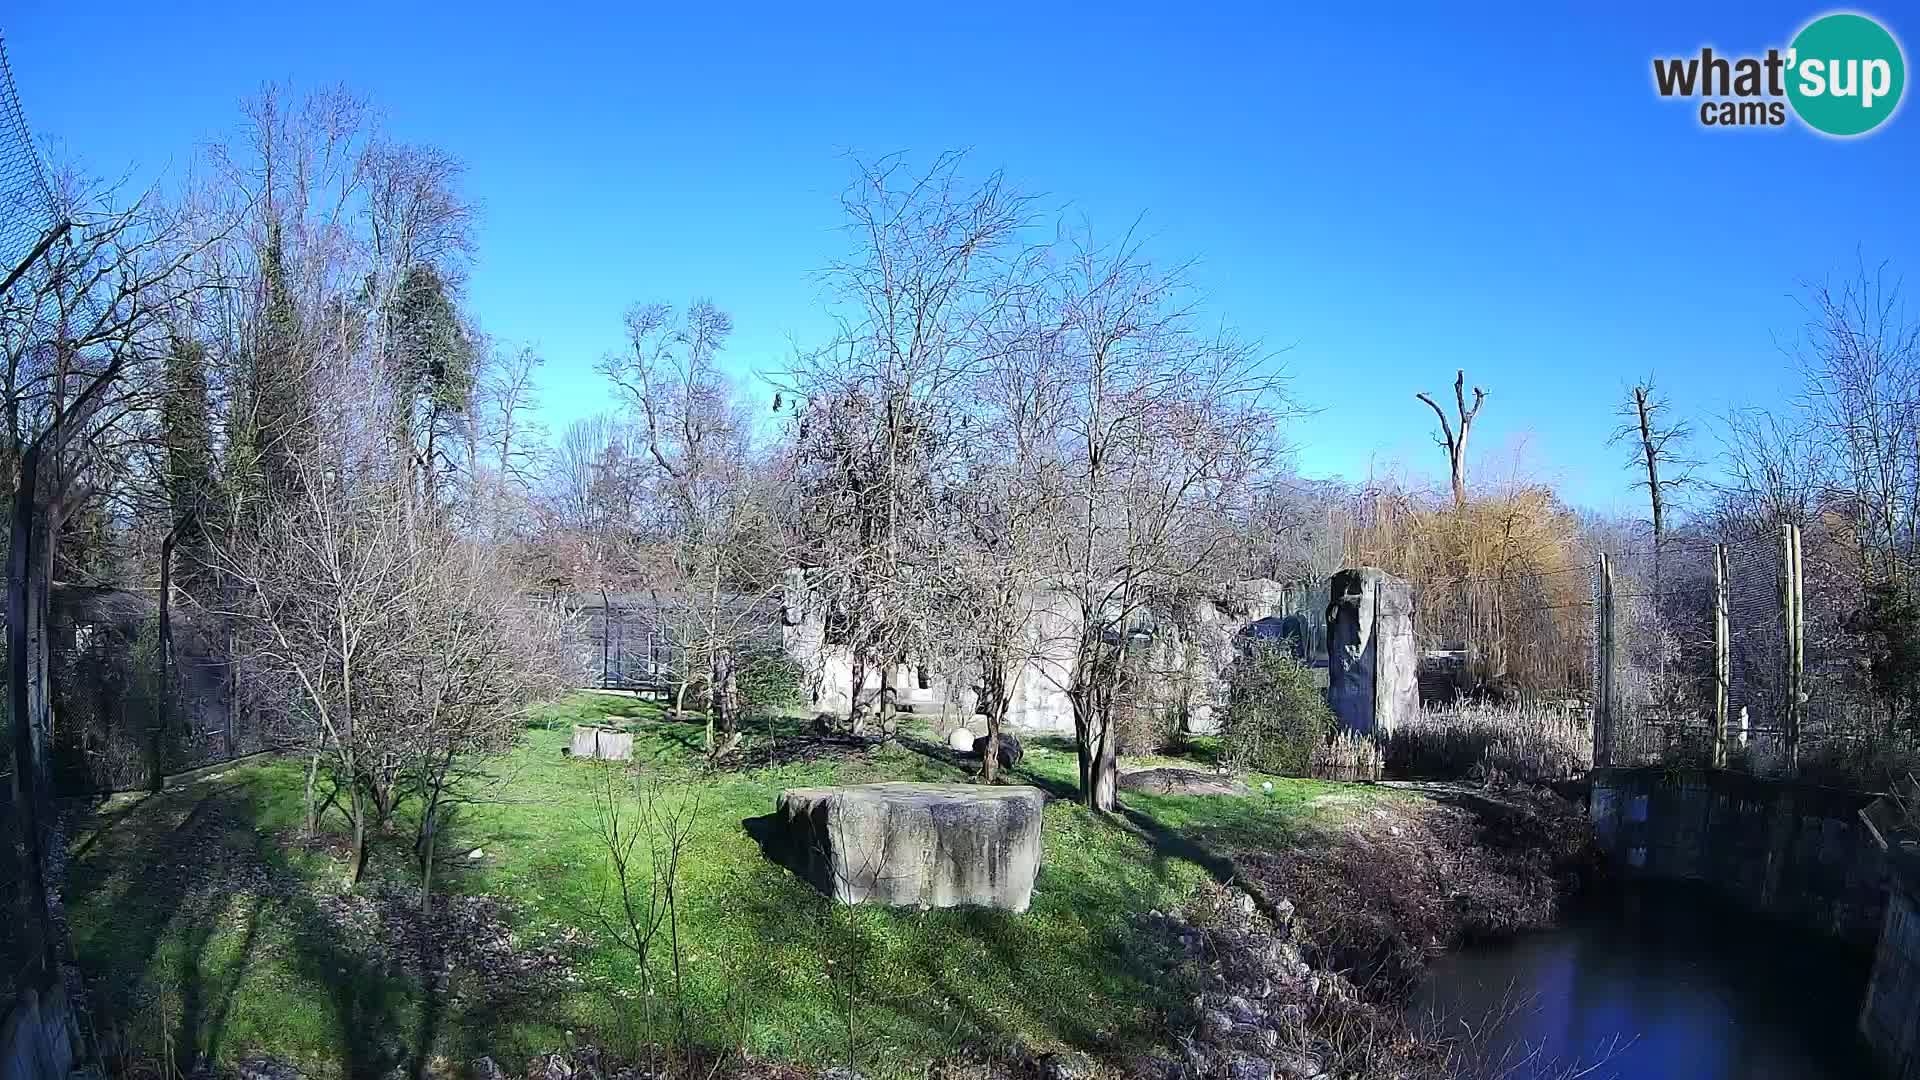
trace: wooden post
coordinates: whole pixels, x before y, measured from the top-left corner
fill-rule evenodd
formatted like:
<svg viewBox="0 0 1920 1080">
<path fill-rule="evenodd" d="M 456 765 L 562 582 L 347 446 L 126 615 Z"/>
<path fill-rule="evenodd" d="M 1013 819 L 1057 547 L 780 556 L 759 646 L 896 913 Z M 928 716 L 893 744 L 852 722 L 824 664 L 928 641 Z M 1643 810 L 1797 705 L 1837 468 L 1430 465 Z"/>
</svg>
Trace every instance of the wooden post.
<svg viewBox="0 0 1920 1080">
<path fill-rule="evenodd" d="M 1613 759 L 1613 731 L 1616 711 L 1615 694 L 1615 650 L 1614 583 L 1610 557 L 1603 553 L 1600 558 L 1600 593 L 1597 609 L 1596 705 L 1593 734 L 1594 746 L 1594 767 L 1599 768 L 1610 767 Z"/>
<path fill-rule="evenodd" d="M 1725 768 L 1727 764 L 1728 715 L 1730 684 L 1729 581 L 1729 563 L 1727 545 L 1717 544 L 1715 550 L 1714 675 L 1715 683 L 1712 737 L 1712 765 L 1716 768 Z"/>
<path fill-rule="evenodd" d="M 1799 526 L 1789 524 L 1783 527 L 1783 557 L 1781 572 L 1782 615 L 1785 626 L 1785 678 L 1786 704 L 1784 720 L 1786 762 L 1789 774 L 1797 774 L 1806 699 L 1804 688 L 1804 627 L 1800 535 Z"/>
</svg>

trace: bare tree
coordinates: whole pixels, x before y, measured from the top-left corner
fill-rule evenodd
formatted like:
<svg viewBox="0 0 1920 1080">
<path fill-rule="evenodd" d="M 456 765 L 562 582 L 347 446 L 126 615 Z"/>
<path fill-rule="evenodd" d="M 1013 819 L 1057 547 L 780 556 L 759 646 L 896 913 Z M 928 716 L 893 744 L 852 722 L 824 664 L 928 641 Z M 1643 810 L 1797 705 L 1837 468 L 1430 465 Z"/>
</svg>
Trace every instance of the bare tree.
<svg viewBox="0 0 1920 1080">
<path fill-rule="evenodd" d="M 1801 339 L 1792 351 L 1803 372 L 1807 441 L 1819 443 L 1835 471 L 1827 495 L 1829 502 L 1846 504 L 1855 520 L 1864 561 L 1883 581 L 1903 578 L 1908 556 L 1920 543 L 1920 323 L 1906 315 L 1898 281 L 1883 268 L 1862 269 L 1841 285 L 1810 285 L 1803 305 L 1808 314 Z"/>
<path fill-rule="evenodd" d="M 1001 349 L 1000 323 L 1009 306 L 1034 288 L 1035 248 L 1019 243 L 1032 204 L 995 174 L 974 185 L 961 178 L 961 155 L 944 154 L 923 173 L 912 173 L 898 155 L 859 165 L 842 201 L 852 250 L 825 274 L 840 331 L 827 346 L 801 357 L 782 387 L 796 398 L 795 427 L 801 483 L 809 501 L 802 523 L 817 586 L 826 597 L 834 641 L 849 651 L 854 672 L 850 725 L 865 730 L 867 673 L 877 669 L 881 678 L 878 709 L 882 731 L 892 733 L 897 673 L 911 656 L 927 651 L 928 574 L 914 572 L 936 512 L 937 473 L 954 436 L 954 394 Z"/>
<path fill-rule="evenodd" d="M 1685 455 L 1685 446 L 1692 436 L 1691 427 L 1683 420 L 1666 420 L 1668 405 L 1649 377 L 1631 386 L 1617 410 L 1623 421 L 1610 438 L 1612 445 L 1625 441 L 1633 448 L 1626 468 L 1644 476 L 1637 484 L 1644 487 L 1649 503 L 1654 556 L 1654 587 L 1660 588 L 1662 554 L 1667 531 L 1667 515 L 1672 495 L 1692 485 L 1694 461 Z"/>
<path fill-rule="evenodd" d="M 933 556 L 941 584 L 936 608 L 947 652 L 959 653 L 953 666 L 977 675 L 976 710 L 985 717 L 987 742 L 983 756 L 985 780 L 996 783 L 1000 767 L 1000 738 L 1019 679 L 1035 662 L 1060 649 L 1046 622 L 1054 596 L 1056 560 L 1067 504 L 1063 455 L 1056 437 L 1065 402 L 1060 381 L 1045 369 L 1047 328 L 1016 317 L 1006 331 L 1011 340 L 971 385 L 974 405 L 963 441 L 954 449 L 957 462 L 947 503 L 949 523 Z"/>
<path fill-rule="evenodd" d="M 1784 523 L 1804 525 L 1810 522 L 1834 484 L 1826 441 L 1809 435 L 1804 416 L 1783 415 L 1759 409 L 1731 410 L 1719 423 L 1722 469 L 1713 513 L 1720 534 L 1748 538 L 1771 533 Z"/>
<path fill-rule="evenodd" d="M 1456 507 L 1464 508 L 1467 500 L 1465 467 L 1467 446 L 1471 427 L 1487 395 L 1478 385 L 1473 388 L 1474 400 L 1470 408 L 1465 401 L 1465 378 L 1463 369 L 1457 372 L 1454 387 L 1458 426 L 1457 434 L 1441 406 L 1426 391 L 1416 394 L 1417 399 L 1426 403 L 1434 412 L 1440 426 L 1440 434 L 1436 441 L 1446 452 L 1449 462 L 1451 487 Z"/>
<path fill-rule="evenodd" d="M 1180 598 L 1206 586 L 1229 542 L 1226 510 L 1271 460 L 1276 422 L 1285 405 L 1277 379 L 1256 351 L 1230 337 L 1197 335 L 1179 276 L 1159 273 L 1143 260 L 1130 238 L 1112 249 L 1081 240 L 1070 257 L 1058 300 L 1062 318 L 1049 369 L 1060 373 L 1069 508 L 1059 576 L 1069 624 L 1077 628 L 1064 681 L 1074 709 L 1082 795 L 1094 810 L 1112 811 L 1118 782 L 1114 701 L 1139 612 L 1152 601 Z"/>
<path fill-rule="evenodd" d="M 655 475 L 656 536 L 659 547 L 671 555 L 657 564 L 673 573 L 658 575 L 650 584 L 685 670 L 702 672 L 706 686 L 706 749 L 715 759 L 731 751 L 739 740 L 737 679 L 742 650 L 771 630 L 778 610 L 768 600 L 779 583 L 779 561 L 765 491 L 746 413 L 730 381 L 718 370 L 717 357 L 731 328 L 731 317 L 704 299 L 677 313 L 666 304 L 639 304 L 628 312 L 628 350 L 606 357 L 600 365 L 638 416 Z"/>
<path fill-rule="evenodd" d="M 14 805 L 27 858 L 31 912 L 44 915 L 57 882 L 49 866 L 57 843 L 51 811 L 50 749 L 53 735 L 47 608 L 65 521 L 98 493 L 88 480 L 89 463 L 110 464 L 111 447 L 128 433 L 130 416 L 154 401 L 158 372 L 170 346 L 167 321 L 208 284 L 188 270 L 198 246 L 185 214 L 150 193 L 122 206 L 114 189 L 58 182 L 52 210 L 57 219 L 27 261 L 9 269 L 10 287 L 0 298 L 0 392 L 4 392 L 5 430 L 0 446 L 0 477 L 12 483 L 7 574 L 7 647 Z M 36 961 L 53 961 L 53 925 L 31 914 L 23 931 Z"/>
</svg>

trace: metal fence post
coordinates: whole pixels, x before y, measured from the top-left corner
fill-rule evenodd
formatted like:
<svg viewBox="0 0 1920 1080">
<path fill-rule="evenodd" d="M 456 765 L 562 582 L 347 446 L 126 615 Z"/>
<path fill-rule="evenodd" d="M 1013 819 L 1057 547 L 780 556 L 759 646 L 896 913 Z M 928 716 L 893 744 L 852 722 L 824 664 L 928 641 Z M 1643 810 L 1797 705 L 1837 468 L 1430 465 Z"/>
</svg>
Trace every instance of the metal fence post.
<svg viewBox="0 0 1920 1080">
<path fill-rule="evenodd" d="M 1727 763 L 1728 710 L 1730 689 L 1729 560 L 1727 545 L 1723 543 L 1715 545 L 1714 583 L 1715 588 L 1714 603 L 1714 707 L 1712 737 L 1712 766 L 1725 769 Z"/>
<path fill-rule="evenodd" d="M 1613 572 L 1610 557 L 1603 553 L 1600 557 L 1600 595 L 1597 610 L 1598 615 L 1596 673 L 1597 678 L 1594 729 L 1594 766 L 1598 768 L 1609 767 L 1613 761 L 1613 736 L 1616 713 L 1615 690 L 1615 624 Z"/>
<path fill-rule="evenodd" d="M 1781 582 L 1782 617 L 1785 629 L 1785 677 L 1786 705 L 1784 718 L 1786 763 L 1789 774 L 1797 774 L 1806 698 L 1804 690 L 1804 625 L 1800 533 L 1798 525 L 1783 525 L 1783 557 L 1780 576 Z"/>
</svg>

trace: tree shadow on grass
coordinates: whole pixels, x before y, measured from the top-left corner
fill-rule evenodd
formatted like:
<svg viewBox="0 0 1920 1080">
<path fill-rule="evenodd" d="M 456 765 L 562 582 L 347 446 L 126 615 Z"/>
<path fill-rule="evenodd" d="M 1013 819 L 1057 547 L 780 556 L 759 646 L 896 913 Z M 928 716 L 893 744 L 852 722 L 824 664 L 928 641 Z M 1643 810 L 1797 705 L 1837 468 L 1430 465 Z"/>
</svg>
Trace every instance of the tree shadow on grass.
<svg viewBox="0 0 1920 1080">
<path fill-rule="evenodd" d="M 901 735 L 896 740 L 901 747 L 936 763 L 954 768 L 969 777 L 976 777 L 981 769 L 981 759 L 970 751 L 961 752 L 939 743 L 913 736 Z M 1001 770 L 1002 778 L 1036 787 L 1052 799 L 1073 799 L 1078 793 L 1072 785 L 1033 771 L 1023 765 Z M 1055 744 L 1064 741 L 1050 737 L 1034 737 L 1027 742 L 1059 752 Z M 1066 740 L 1067 752 L 1073 752 L 1073 744 Z"/>
<path fill-rule="evenodd" d="M 272 820 L 268 794 L 256 779 L 211 788 L 201 785 L 149 798 L 136 813 L 117 813 L 83 842 L 69 867 L 68 911 L 80 967 L 89 974 L 99 1030 L 115 1034 L 130 1062 L 188 1072 L 258 1050 L 327 1060 L 344 1077 L 387 1076 L 398 1068 L 419 1077 L 442 1048 L 485 1046 L 493 1032 L 525 1020 L 542 1020 L 549 1006 L 537 974 L 504 984 L 447 963 L 441 922 L 445 901 L 437 900 L 433 918 L 418 917 L 418 891 L 391 893 L 377 881 L 365 881 L 355 893 L 339 894 L 334 860 L 300 851 L 257 823 Z M 235 1045 L 233 1031 L 243 1013 L 249 1038 L 265 1039 L 267 1046 Z M 294 858 L 320 858 L 317 872 L 302 872 Z M 486 935 L 504 932 L 498 924 L 487 924 Z"/>
</svg>

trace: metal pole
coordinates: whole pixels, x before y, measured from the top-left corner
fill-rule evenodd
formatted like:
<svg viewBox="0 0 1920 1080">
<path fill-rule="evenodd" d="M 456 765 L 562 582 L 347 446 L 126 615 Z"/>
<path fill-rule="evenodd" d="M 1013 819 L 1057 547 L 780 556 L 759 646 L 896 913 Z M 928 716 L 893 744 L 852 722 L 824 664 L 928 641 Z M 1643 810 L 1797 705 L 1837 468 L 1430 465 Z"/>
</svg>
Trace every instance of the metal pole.
<svg viewBox="0 0 1920 1080">
<path fill-rule="evenodd" d="M 1730 682 L 1729 583 L 1729 565 L 1728 550 L 1726 544 L 1717 544 L 1715 550 L 1714 674 L 1715 684 L 1712 741 L 1712 763 L 1715 768 L 1725 768 L 1727 764 L 1727 743 Z"/>
<path fill-rule="evenodd" d="M 1601 592 L 1598 608 L 1599 622 L 1597 633 L 1598 638 L 1596 704 L 1594 728 L 1594 764 L 1598 769 L 1611 766 L 1613 759 L 1613 731 L 1616 707 L 1614 697 L 1615 643 L 1613 574 L 1610 557 L 1602 553 L 1600 560 Z"/>
<path fill-rule="evenodd" d="M 1788 623 L 1787 646 L 1787 716 L 1786 753 L 1789 772 L 1797 774 L 1807 696 L 1804 687 L 1804 632 L 1803 587 L 1801 557 L 1801 534 L 1798 525 L 1787 525 L 1786 530 L 1786 560 L 1783 570 L 1783 587 L 1788 599 L 1784 610 Z"/>
</svg>

